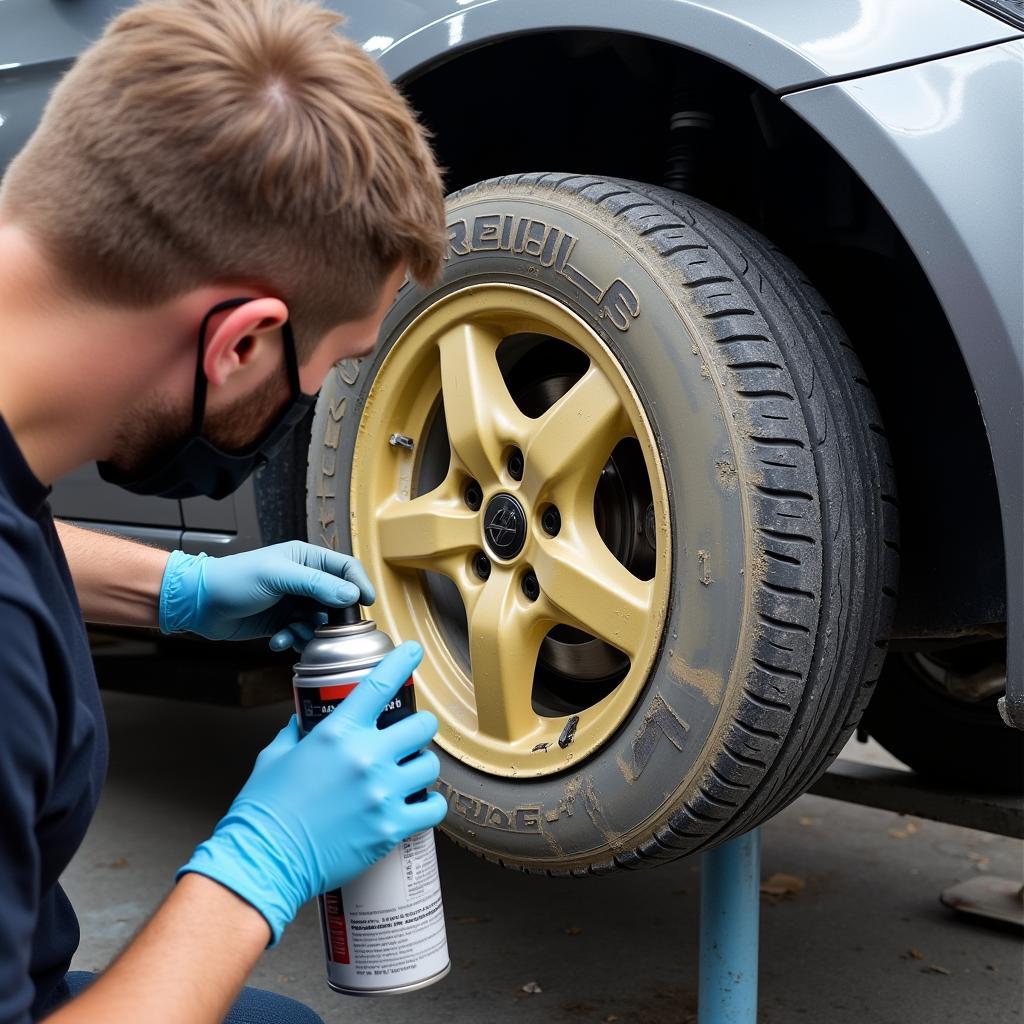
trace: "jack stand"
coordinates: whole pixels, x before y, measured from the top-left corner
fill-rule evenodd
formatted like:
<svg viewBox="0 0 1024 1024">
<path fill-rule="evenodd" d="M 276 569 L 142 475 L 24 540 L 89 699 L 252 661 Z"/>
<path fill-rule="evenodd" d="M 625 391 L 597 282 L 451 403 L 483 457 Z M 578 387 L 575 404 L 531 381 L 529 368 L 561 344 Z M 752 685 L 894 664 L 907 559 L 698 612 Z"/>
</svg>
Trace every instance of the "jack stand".
<svg viewBox="0 0 1024 1024">
<path fill-rule="evenodd" d="M 701 884 L 698 1024 L 757 1024 L 757 1003 L 761 829 L 757 828 L 702 855 Z"/>
</svg>

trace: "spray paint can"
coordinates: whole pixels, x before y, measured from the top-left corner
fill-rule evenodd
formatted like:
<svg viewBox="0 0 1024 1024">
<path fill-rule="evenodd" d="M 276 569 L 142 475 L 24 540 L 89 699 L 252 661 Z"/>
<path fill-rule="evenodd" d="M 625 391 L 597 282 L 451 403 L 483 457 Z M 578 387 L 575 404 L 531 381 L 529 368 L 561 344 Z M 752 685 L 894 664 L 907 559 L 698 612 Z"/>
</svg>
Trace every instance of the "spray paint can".
<svg viewBox="0 0 1024 1024">
<path fill-rule="evenodd" d="M 354 995 L 396 994 L 423 988 L 445 977 L 450 968 L 433 830 L 426 830 L 405 840 L 372 867 L 344 887 L 319 896 L 318 902 L 327 963 L 328 984 L 334 991 Z M 347 697 L 357 684 L 395 645 L 371 620 L 363 620 L 357 606 L 331 610 L 327 624 L 317 629 L 296 667 L 293 682 L 298 720 L 303 736 Z M 411 677 L 377 719 L 381 729 L 415 712 L 413 684 Z"/>
</svg>

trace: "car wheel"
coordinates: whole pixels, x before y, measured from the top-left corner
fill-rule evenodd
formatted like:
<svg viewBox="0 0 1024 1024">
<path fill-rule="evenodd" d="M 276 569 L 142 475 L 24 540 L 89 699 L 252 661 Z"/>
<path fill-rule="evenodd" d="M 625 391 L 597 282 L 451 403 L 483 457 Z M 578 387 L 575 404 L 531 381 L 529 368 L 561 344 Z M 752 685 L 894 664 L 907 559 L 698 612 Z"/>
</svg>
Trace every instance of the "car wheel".
<svg viewBox="0 0 1024 1024">
<path fill-rule="evenodd" d="M 884 655 L 897 578 L 896 510 L 887 444 L 861 365 L 820 296 L 792 264 L 752 229 L 702 202 L 653 186 L 581 175 L 523 174 L 469 187 L 449 197 L 449 255 L 441 281 L 428 290 L 406 285 L 390 312 L 373 356 L 340 364 L 323 389 L 314 423 L 308 481 L 309 539 L 356 552 L 380 586 L 374 617 L 395 637 L 423 642 L 419 697 L 440 719 L 441 791 L 450 799 L 445 831 L 464 846 L 512 868 L 577 874 L 667 860 L 714 845 L 759 824 L 804 791 L 827 766 L 860 717 Z"/>
<path fill-rule="evenodd" d="M 999 714 L 996 702 L 1006 689 L 1005 642 L 997 641 L 966 645 L 937 651 L 890 654 L 886 660 L 881 677 L 862 722 L 862 728 L 891 753 L 918 773 L 947 785 L 997 792 L 1024 793 L 1024 732 L 1005 726 Z"/>
</svg>

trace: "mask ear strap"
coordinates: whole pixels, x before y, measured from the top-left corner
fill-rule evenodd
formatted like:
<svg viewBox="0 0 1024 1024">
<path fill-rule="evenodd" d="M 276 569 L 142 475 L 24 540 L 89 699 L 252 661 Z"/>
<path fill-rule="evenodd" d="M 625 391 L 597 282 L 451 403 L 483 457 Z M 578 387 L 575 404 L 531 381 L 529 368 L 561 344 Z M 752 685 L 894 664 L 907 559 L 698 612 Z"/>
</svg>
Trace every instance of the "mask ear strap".
<svg viewBox="0 0 1024 1024">
<path fill-rule="evenodd" d="M 302 394 L 301 389 L 296 347 L 293 330 L 289 321 L 285 321 L 281 327 L 284 344 L 284 354 L 289 381 L 293 398 L 297 398 Z"/>
<path fill-rule="evenodd" d="M 235 308 L 254 300 L 251 298 L 235 298 L 219 302 L 207 312 L 201 323 L 198 334 L 197 359 L 195 373 L 192 426 L 192 434 L 197 437 L 201 435 L 205 414 L 205 406 L 208 382 L 203 367 L 205 349 L 206 333 L 209 322 L 214 315 L 225 310 Z"/>
</svg>

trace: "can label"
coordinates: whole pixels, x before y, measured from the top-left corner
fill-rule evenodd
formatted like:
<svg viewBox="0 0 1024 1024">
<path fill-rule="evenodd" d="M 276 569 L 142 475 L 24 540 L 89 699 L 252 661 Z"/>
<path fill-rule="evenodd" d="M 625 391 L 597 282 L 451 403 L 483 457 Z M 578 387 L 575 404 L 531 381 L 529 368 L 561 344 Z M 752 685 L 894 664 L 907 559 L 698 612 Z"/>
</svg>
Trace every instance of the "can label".
<svg viewBox="0 0 1024 1024">
<path fill-rule="evenodd" d="M 429 830 L 410 837 L 345 888 L 326 894 L 320 904 L 333 982 L 347 988 L 387 988 L 404 986 L 433 977 L 445 969 L 449 961 L 433 833 Z"/>
<path fill-rule="evenodd" d="M 450 966 L 433 830 L 428 830 L 409 837 L 343 889 L 333 890 L 318 898 L 330 985 L 342 991 L 371 994 L 414 988 L 443 974 Z M 302 733 L 306 734 L 350 694 L 359 681 L 347 681 L 343 684 L 295 688 L 296 708 Z M 376 724 L 383 729 L 415 712 L 415 698 L 411 677 L 383 710 Z"/>
<path fill-rule="evenodd" d="M 358 680 L 342 684 L 316 687 L 296 687 L 295 693 L 297 714 L 303 735 L 307 734 L 317 724 L 331 713 L 358 685 Z M 412 714 L 416 709 L 412 678 L 410 677 L 402 686 L 394 698 L 386 705 L 378 719 L 378 728 L 384 728 Z"/>
</svg>

